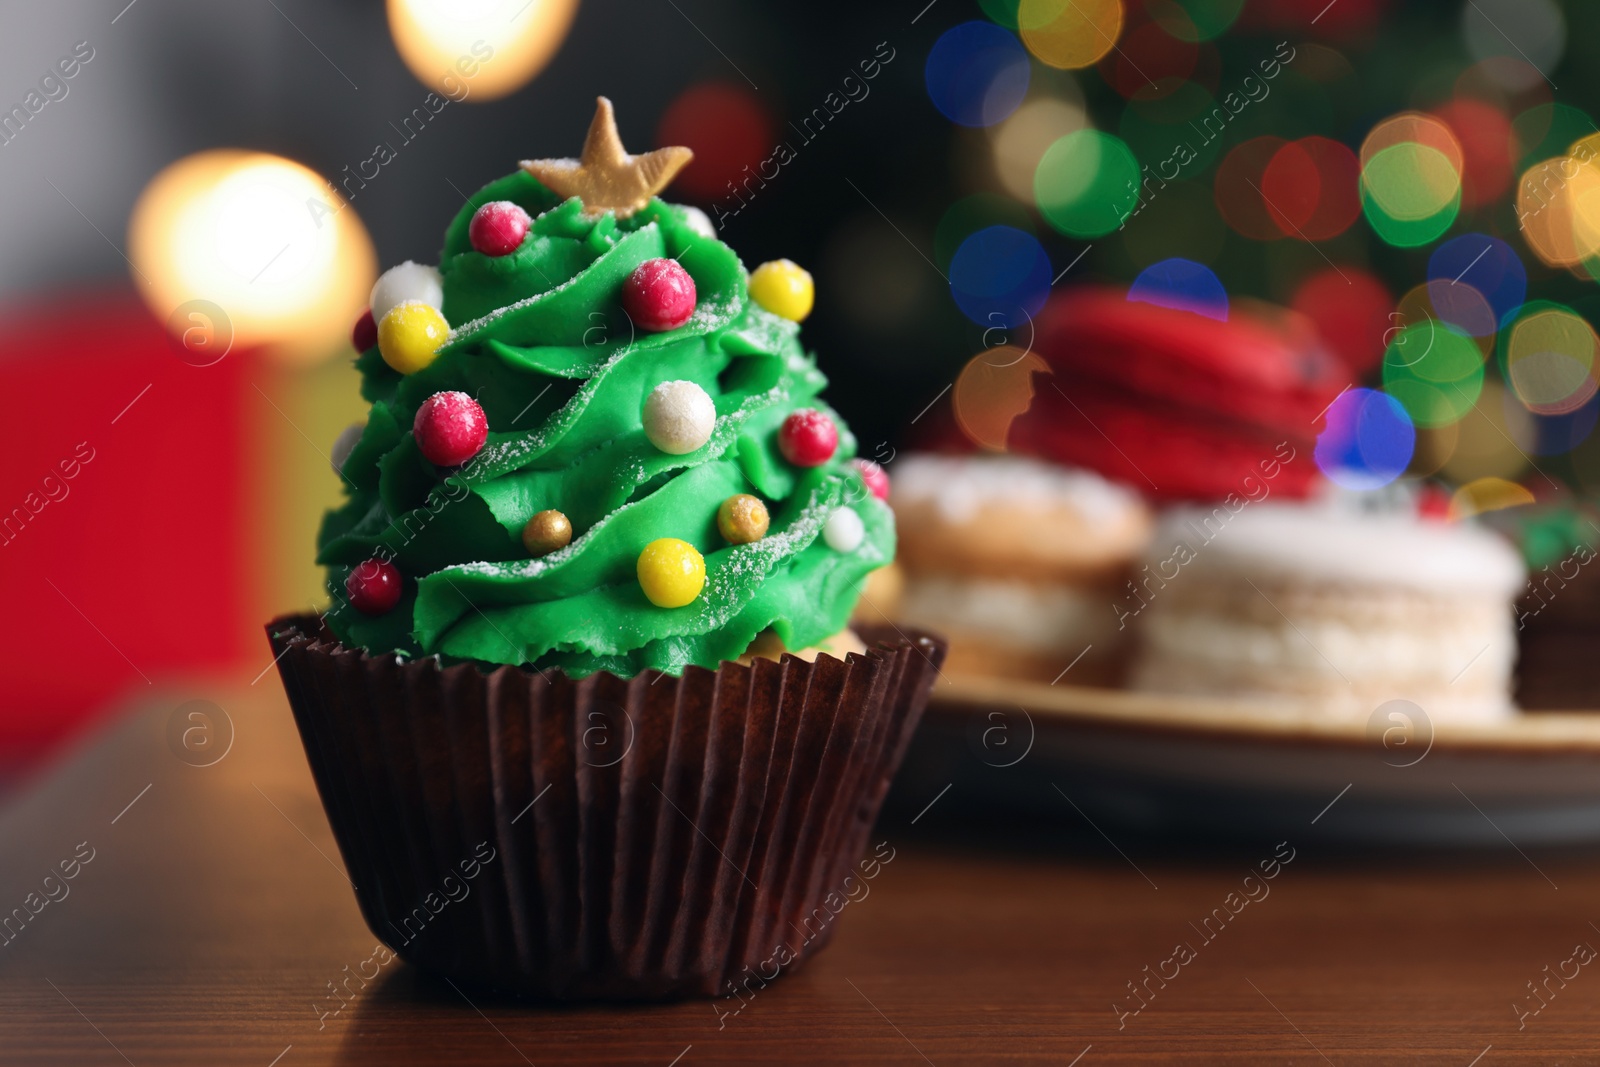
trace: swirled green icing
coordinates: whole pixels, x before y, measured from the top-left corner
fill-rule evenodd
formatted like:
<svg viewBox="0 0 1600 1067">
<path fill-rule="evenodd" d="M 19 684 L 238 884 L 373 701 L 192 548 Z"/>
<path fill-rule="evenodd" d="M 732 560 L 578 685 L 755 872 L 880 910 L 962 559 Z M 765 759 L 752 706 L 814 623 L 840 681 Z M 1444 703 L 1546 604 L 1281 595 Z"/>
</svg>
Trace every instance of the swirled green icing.
<svg viewBox="0 0 1600 1067">
<path fill-rule="evenodd" d="M 822 467 L 801 470 L 788 464 L 775 444 L 780 423 L 797 408 L 814 407 L 825 380 L 798 341 L 798 325 L 767 312 L 748 297 L 746 271 L 728 245 L 693 228 L 682 210 L 657 200 L 628 219 L 584 219 L 579 200 L 562 200 L 520 171 L 480 190 L 459 212 L 447 231 L 441 262 L 445 318 L 456 327 L 433 364 L 407 377 L 392 371 L 374 348 L 359 355 L 363 397 L 373 405 L 364 432 L 343 468 L 347 500 L 326 515 L 317 544 L 335 603 L 326 621 L 344 644 L 369 650 L 561 669 L 576 677 L 602 669 L 628 676 L 648 667 L 675 673 L 690 663 L 710 667 L 741 654 L 757 634 L 771 627 L 790 649 L 813 645 L 845 627 L 867 573 L 893 557 L 893 517 L 848 463 L 856 443 L 840 419 L 839 451 Z M 439 390 L 461 390 L 478 398 L 491 429 L 483 452 L 459 470 L 437 469 L 420 454 L 410 429 L 418 404 Z M 699 304 L 688 324 L 662 333 L 637 332 L 619 307 L 622 284 L 637 265 L 662 255 L 677 258 L 695 280 Z M 678 378 L 698 383 L 714 400 L 718 420 L 710 441 L 688 455 L 666 455 L 647 441 L 640 418 L 645 399 L 657 383 Z M 635 577 L 636 558 L 650 540 L 679 537 L 704 553 L 707 576 L 703 594 L 687 607 L 659 608 L 646 599 Z M 514 254 L 493 259 L 472 250 L 466 231 L 474 210 L 492 200 L 512 200 L 535 217 L 529 235 Z M 392 560 L 405 578 L 401 603 L 384 615 L 369 618 L 345 602 L 344 582 L 351 569 L 373 556 Z M 724 498 L 743 491 L 763 498 L 772 512 L 769 534 L 753 544 L 729 545 L 718 533 L 714 514 Z M 518 535 L 530 516 L 551 507 L 567 514 L 575 530 L 571 545 L 542 559 L 530 559 Z M 827 545 L 822 524 L 837 506 L 856 510 L 867 533 L 859 549 L 844 554 Z"/>
</svg>

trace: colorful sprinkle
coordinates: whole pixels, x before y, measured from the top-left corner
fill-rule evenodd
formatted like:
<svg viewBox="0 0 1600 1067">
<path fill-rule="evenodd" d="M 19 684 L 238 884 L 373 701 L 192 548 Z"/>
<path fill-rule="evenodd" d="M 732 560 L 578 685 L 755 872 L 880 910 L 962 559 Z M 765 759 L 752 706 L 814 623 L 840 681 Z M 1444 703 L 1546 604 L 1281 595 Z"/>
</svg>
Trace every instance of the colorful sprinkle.
<svg viewBox="0 0 1600 1067">
<path fill-rule="evenodd" d="M 567 516 L 559 510 L 549 509 L 537 513 L 528 520 L 521 533 L 521 539 L 531 556 L 535 558 L 544 556 L 566 547 L 572 541 L 573 531 L 571 523 Z"/>
<path fill-rule="evenodd" d="M 352 330 L 352 345 L 358 353 L 364 353 L 376 344 L 378 339 L 378 330 L 376 321 L 370 308 L 367 308 L 357 320 Z"/>
<path fill-rule="evenodd" d="M 788 416 L 779 431 L 779 448 L 789 462 L 800 467 L 817 467 L 831 459 L 837 449 L 838 433 L 833 421 L 827 414 L 815 409 L 801 409 Z"/>
<path fill-rule="evenodd" d="M 730 544 L 747 544 L 761 539 L 768 532 L 770 517 L 766 505 L 757 497 L 747 494 L 736 494 L 726 499 L 718 508 L 717 521 L 719 531 Z"/>
<path fill-rule="evenodd" d="M 632 272 L 623 285 L 622 302 L 625 313 L 640 328 L 654 333 L 681 327 L 693 314 L 697 305 L 696 287 L 691 275 L 674 259 L 658 258 L 644 262 Z"/>
<path fill-rule="evenodd" d="M 705 566 L 703 556 L 688 542 L 675 538 L 660 538 L 648 544 L 637 559 L 636 571 L 639 583 L 647 598 L 658 607 L 675 608 L 690 604 L 700 595 L 705 583 Z"/>
<path fill-rule="evenodd" d="M 530 228 L 531 220 L 527 212 L 516 204 L 509 201 L 494 201 L 482 205 L 474 214 L 469 224 L 468 234 L 470 243 L 476 251 L 491 257 L 501 257 L 513 253 L 520 247 Z"/>
<path fill-rule="evenodd" d="M 696 383 L 684 380 L 661 382 L 649 395 L 643 408 L 642 421 L 646 436 L 655 447 L 668 454 L 681 455 L 693 452 L 705 445 L 715 428 L 716 410 L 708 393 Z"/>
<path fill-rule="evenodd" d="M 348 574 L 345 583 L 346 592 L 352 606 L 362 613 L 371 616 L 383 615 L 392 609 L 399 601 L 402 590 L 402 580 L 398 569 L 389 561 L 373 558 L 362 562 Z"/>
<path fill-rule="evenodd" d="M 382 358 L 391 368 L 402 374 L 414 373 L 430 365 L 449 336 L 449 326 L 441 313 L 432 305 L 418 301 L 406 301 L 384 314 L 378 325 L 378 344 Z"/>
<path fill-rule="evenodd" d="M 864 524 L 858 513 L 848 507 L 840 507 L 833 511 L 824 524 L 823 537 L 829 547 L 840 553 L 852 553 L 863 543 L 865 535 Z"/>
<path fill-rule="evenodd" d="M 803 321 L 811 312 L 814 302 L 814 281 L 809 273 L 787 258 L 761 264 L 751 275 L 748 284 L 750 296 L 762 307 L 772 313 L 795 322 Z"/>
<path fill-rule="evenodd" d="M 436 309 L 442 308 L 443 298 L 442 280 L 438 269 L 433 266 L 407 261 L 384 272 L 374 284 L 369 302 L 372 315 L 380 324 L 388 312 L 406 302 L 418 301 Z"/>
<path fill-rule="evenodd" d="M 460 391 L 443 391 L 431 395 L 419 408 L 413 421 L 413 430 L 418 446 L 424 457 L 437 466 L 457 466 L 473 458 L 483 447 L 487 439 L 488 423 L 482 408 L 472 397 Z"/>
</svg>

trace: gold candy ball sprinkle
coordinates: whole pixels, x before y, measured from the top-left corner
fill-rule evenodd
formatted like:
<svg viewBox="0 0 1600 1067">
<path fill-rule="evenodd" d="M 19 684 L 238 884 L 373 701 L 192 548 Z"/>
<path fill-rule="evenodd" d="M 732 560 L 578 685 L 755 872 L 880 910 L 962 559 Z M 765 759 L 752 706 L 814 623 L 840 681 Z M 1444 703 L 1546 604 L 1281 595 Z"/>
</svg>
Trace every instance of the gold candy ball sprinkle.
<svg viewBox="0 0 1600 1067">
<path fill-rule="evenodd" d="M 567 516 L 558 510 L 551 509 L 540 512 L 531 517 L 523 529 L 521 538 L 531 556 L 536 557 L 547 555 L 565 547 L 571 542 L 573 533 L 572 526 Z"/>
<path fill-rule="evenodd" d="M 728 542 L 734 544 L 745 544 L 759 540 L 767 534 L 770 520 L 768 511 L 764 503 L 754 496 L 747 494 L 736 494 L 726 499 L 719 507 L 717 514 L 717 523 L 719 531 Z"/>
</svg>

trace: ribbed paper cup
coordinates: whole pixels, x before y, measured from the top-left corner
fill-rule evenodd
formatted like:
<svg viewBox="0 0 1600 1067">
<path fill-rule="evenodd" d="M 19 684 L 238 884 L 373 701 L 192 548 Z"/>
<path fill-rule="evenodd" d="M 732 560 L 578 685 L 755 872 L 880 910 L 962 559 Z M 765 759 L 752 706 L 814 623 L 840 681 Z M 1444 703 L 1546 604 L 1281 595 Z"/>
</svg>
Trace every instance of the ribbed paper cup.
<svg viewBox="0 0 1600 1067">
<path fill-rule="evenodd" d="M 823 898 L 841 894 L 920 716 L 944 653 L 943 643 L 926 635 L 866 632 L 866 654 L 687 669 L 680 679 L 651 671 L 627 680 L 603 672 L 575 682 L 559 672 L 371 656 L 343 647 L 313 616 L 290 616 L 267 629 L 317 786 L 368 926 L 406 961 L 462 984 L 523 996 L 578 1000 L 628 1000 L 723 995 L 784 945 L 797 962 L 825 943 L 832 930 Z"/>
</svg>

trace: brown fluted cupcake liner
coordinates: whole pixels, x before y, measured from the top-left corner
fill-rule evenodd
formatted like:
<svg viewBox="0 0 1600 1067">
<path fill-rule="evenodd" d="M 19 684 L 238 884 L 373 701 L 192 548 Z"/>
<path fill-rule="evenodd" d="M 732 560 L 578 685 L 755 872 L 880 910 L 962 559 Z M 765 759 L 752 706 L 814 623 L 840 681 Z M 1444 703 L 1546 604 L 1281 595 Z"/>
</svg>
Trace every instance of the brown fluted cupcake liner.
<svg viewBox="0 0 1600 1067">
<path fill-rule="evenodd" d="M 827 942 L 833 928 L 824 901 L 841 897 L 934 682 L 945 646 L 927 635 L 866 631 L 867 653 L 723 665 L 715 671 L 689 667 L 680 679 L 651 671 L 627 680 L 603 672 L 575 681 L 558 672 L 370 656 L 341 646 L 314 616 L 291 616 L 272 622 L 268 632 L 311 768 L 364 917 L 374 933 L 411 964 L 473 987 L 544 998 L 621 1000 L 723 995 L 760 966 L 790 957 L 786 971 Z"/>
</svg>

